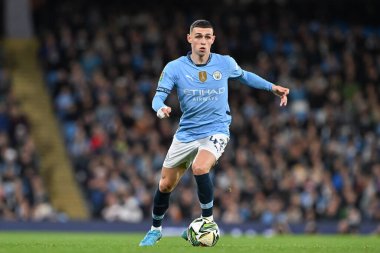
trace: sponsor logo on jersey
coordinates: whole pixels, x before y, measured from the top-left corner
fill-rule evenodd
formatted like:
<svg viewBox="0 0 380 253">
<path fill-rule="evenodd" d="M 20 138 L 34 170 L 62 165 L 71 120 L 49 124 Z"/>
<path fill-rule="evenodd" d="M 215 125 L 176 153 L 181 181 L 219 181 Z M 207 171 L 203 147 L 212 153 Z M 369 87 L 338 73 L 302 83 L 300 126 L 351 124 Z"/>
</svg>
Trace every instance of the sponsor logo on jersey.
<svg viewBox="0 0 380 253">
<path fill-rule="evenodd" d="M 224 93 L 226 89 L 224 88 L 226 87 L 220 87 L 222 88 L 212 89 L 184 89 L 184 91 L 185 95 L 202 96 L 206 96 L 219 95 Z"/>
<path fill-rule="evenodd" d="M 197 102 L 215 101 L 219 100 L 219 96 L 224 93 L 225 93 L 226 89 L 225 87 L 220 87 L 222 88 L 212 89 L 184 89 L 184 93 L 186 96 L 190 96 L 192 97 L 191 100 Z"/>
<path fill-rule="evenodd" d="M 212 75 L 215 80 L 221 80 L 222 76 L 221 72 L 219 71 L 215 71 Z"/>
<path fill-rule="evenodd" d="M 203 71 L 199 72 L 199 79 L 201 82 L 205 82 L 207 79 L 207 72 L 206 71 Z"/>
</svg>

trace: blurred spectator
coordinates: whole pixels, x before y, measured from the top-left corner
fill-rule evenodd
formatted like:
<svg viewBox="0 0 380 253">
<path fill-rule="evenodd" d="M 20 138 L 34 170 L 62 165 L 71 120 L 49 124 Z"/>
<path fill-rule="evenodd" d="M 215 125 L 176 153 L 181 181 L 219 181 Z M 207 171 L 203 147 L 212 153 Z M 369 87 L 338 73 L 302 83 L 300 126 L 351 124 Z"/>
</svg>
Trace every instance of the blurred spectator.
<svg viewBox="0 0 380 253">
<path fill-rule="evenodd" d="M 0 57 L 0 220 L 15 220 L 30 221 L 53 220 L 57 220 L 57 213 L 52 207 L 49 202 L 48 196 L 41 178 L 39 174 L 39 161 L 35 145 L 30 135 L 30 126 L 28 118 L 25 114 L 21 112 L 19 103 L 16 100 L 12 92 L 11 80 L 9 74 L 9 70 L 3 66 L 4 59 Z M 0 53 L 0 56 L 4 54 Z"/>
</svg>

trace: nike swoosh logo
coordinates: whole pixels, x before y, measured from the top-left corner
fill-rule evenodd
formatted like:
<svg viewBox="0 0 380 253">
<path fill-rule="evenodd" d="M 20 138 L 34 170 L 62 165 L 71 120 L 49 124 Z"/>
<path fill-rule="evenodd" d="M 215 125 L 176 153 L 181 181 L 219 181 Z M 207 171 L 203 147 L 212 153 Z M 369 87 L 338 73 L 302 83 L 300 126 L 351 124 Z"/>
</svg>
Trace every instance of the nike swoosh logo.
<svg viewBox="0 0 380 253">
<path fill-rule="evenodd" d="M 192 82 L 193 80 L 193 78 L 191 76 L 187 75 L 184 75 L 191 80 Z"/>
</svg>

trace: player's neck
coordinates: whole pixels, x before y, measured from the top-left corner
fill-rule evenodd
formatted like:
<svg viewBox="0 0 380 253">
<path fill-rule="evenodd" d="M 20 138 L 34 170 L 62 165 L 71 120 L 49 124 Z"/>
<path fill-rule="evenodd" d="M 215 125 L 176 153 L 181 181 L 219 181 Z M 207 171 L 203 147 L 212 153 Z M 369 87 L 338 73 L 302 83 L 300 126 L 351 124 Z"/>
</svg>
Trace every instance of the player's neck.
<svg viewBox="0 0 380 253">
<path fill-rule="evenodd" d="M 209 59 L 210 55 L 210 53 L 206 54 L 202 56 L 198 55 L 194 53 L 193 52 L 190 56 L 191 59 L 194 64 L 198 65 L 202 65 L 207 63 Z"/>
</svg>

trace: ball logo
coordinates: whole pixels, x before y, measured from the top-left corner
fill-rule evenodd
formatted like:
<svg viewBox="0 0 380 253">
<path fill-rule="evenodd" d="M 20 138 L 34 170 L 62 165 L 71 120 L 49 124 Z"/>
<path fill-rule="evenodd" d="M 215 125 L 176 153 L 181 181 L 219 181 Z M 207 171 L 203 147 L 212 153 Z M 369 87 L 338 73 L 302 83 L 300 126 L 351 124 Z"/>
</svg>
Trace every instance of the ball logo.
<svg viewBox="0 0 380 253">
<path fill-rule="evenodd" d="M 214 76 L 212 77 L 216 80 L 220 80 L 222 77 L 222 75 L 220 71 L 215 71 L 212 76 Z"/>
</svg>

